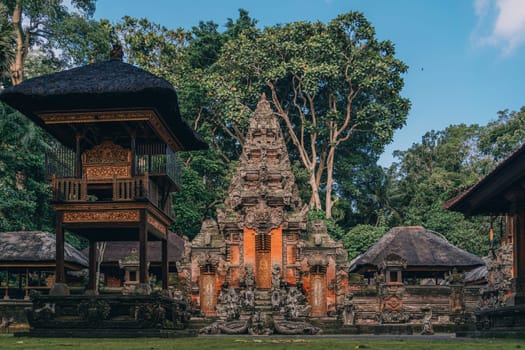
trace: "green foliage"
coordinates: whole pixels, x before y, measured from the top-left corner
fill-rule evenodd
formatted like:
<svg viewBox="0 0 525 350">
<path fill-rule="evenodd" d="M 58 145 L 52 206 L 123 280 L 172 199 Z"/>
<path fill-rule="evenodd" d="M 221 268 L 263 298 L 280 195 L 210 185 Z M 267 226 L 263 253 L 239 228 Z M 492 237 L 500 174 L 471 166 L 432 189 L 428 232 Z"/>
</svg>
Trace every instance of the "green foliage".
<svg viewBox="0 0 525 350">
<path fill-rule="evenodd" d="M 0 84 L 8 75 L 9 67 L 14 57 L 14 32 L 13 28 L 11 24 L 8 20 L 8 8 L 2 3 L 0 3 Z"/>
<path fill-rule="evenodd" d="M 384 226 L 361 225 L 357 225 L 346 233 L 342 241 L 345 248 L 348 251 L 350 260 L 353 259 L 370 248 L 374 244 L 387 232 L 388 228 Z"/>
<path fill-rule="evenodd" d="M 321 220 L 325 222 L 327 229 L 328 233 L 333 239 L 337 240 L 341 240 L 344 235 L 344 230 L 336 222 L 333 218 L 327 218 L 324 212 L 320 210 L 310 210 L 308 214 L 308 222 L 315 220 Z"/>
<path fill-rule="evenodd" d="M 506 110 L 498 112 L 498 119 L 488 124 L 484 130 L 480 138 L 480 148 L 483 153 L 484 154 L 490 157 L 495 161 L 500 161 L 507 157 L 512 152 L 522 145 L 525 138 L 525 107 L 521 107 L 520 111 L 514 111 L 510 112 Z"/>
<path fill-rule="evenodd" d="M 478 144 L 483 128 L 476 125 L 469 126 L 462 124 L 449 126 L 444 131 L 430 131 L 423 136 L 421 143 L 414 144 L 409 150 L 394 153 L 400 159 L 399 163 L 392 165 L 388 172 L 390 184 L 389 196 L 391 205 L 399 215 L 398 217 L 389 217 L 388 222 L 390 226 L 407 225 L 420 225 L 442 234 L 452 243 L 466 250 L 479 255 L 485 255 L 489 249 L 486 235 L 488 231 L 487 220 L 483 218 L 477 218 L 465 219 L 461 214 L 445 210 L 443 206 L 446 201 L 472 186 L 487 170 L 492 162 L 480 152 Z"/>
<path fill-rule="evenodd" d="M 43 171 L 44 163 L 44 150 L 47 146 L 45 142 L 43 132 L 26 118 L 5 105 L 0 104 L 0 231 L 27 230 L 51 230 L 51 210 L 49 205 L 50 193 L 49 186 L 45 180 Z"/>
</svg>

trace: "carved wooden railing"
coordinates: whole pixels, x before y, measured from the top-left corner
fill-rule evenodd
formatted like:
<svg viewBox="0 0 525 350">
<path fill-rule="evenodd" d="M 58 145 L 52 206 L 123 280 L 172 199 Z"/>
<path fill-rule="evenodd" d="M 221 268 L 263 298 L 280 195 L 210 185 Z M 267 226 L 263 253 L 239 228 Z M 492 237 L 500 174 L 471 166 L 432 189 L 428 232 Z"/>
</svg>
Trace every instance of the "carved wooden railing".
<svg viewBox="0 0 525 350">
<path fill-rule="evenodd" d="M 148 174 L 126 178 L 116 178 L 115 176 L 105 184 L 98 179 L 91 181 L 87 177 L 79 178 L 52 178 L 53 200 L 63 202 L 87 202 L 85 201 L 96 202 L 101 200 L 90 192 L 90 186 L 94 185 L 100 188 L 101 185 L 106 185 L 109 192 L 106 200 L 121 201 L 148 200 L 169 216 L 172 217 L 171 197 L 164 198 L 163 196 L 169 196 L 169 194 L 161 194 L 155 182 L 150 179 Z"/>
<path fill-rule="evenodd" d="M 87 182 L 85 178 L 60 178 L 52 177 L 53 199 L 56 201 L 87 201 Z"/>
<path fill-rule="evenodd" d="M 123 179 L 113 179 L 113 201 L 124 201 L 133 200 L 141 198 L 148 198 L 148 174 L 140 177 L 135 177 Z"/>
</svg>

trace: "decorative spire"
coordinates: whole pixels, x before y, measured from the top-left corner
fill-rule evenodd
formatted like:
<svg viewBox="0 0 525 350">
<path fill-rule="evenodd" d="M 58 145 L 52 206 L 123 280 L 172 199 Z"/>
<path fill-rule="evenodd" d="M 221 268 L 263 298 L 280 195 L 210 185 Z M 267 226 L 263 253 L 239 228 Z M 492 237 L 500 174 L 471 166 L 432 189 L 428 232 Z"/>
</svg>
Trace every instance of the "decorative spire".
<svg viewBox="0 0 525 350">
<path fill-rule="evenodd" d="M 122 46 L 118 43 L 114 43 L 112 49 L 110 53 L 110 60 L 113 61 L 123 61 L 123 51 Z"/>
</svg>

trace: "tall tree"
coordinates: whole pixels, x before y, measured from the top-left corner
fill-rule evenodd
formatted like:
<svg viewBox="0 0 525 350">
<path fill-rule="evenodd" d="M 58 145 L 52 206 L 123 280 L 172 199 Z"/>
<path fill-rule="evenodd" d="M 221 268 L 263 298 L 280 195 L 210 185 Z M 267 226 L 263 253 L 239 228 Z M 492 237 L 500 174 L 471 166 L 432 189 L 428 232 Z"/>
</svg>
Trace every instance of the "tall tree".
<svg viewBox="0 0 525 350">
<path fill-rule="evenodd" d="M 14 58 L 10 66 L 10 72 L 11 84 L 16 85 L 23 81 L 26 60 L 31 49 L 36 45 L 45 53 L 52 56 L 54 55 L 53 49 L 65 47 L 59 45 L 60 40 L 64 37 L 64 34 L 73 35 L 74 31 L 69 31 L 72 23 L 80 24 L 82 20 L 86 20 L 93 15 L 95 8 L 95 0 L 74 0 L 67 2 L 63 0 L 41 0 L 37 1 L 29 0 L 5 0 L 4 3 L 7 7 L 10 14 L 9 19 L 14 29 L 15 35 L 15 53 Z"/>
<path fill-rule="evenodd" d="M 388 41 L 377 41 L 373 27 L 361 13 L 351 12 L 339 16 L 328 24 L 303 22 L 298 22 L 267 28 L 262 31 L 254 29 L 243 31 L 238 38 L 225 44 L 221 55 L 209 77 L 209 89 L 213 91 L 220 113 L 215 114 L 216 122 L 221 123 L 238 142 L 242 144 L 242 131 L 251 112 L 262 91 L 266 91 L 287 131 L 294 152 L 308 172 L 311 195 L 310 203 L 312 208 L 326 211 L 326 217 L 331 217 L 333 202 L 334 168 L 337 152 L 345 142 L 351 142 L 357 133 L 366 132 L 373 135 L 380 148 L 392 139 L 393 131 L 404 124 L 410 103 L 399 94 L 403 84 L 402 75 L 408 67 L 394 57 L 394 45 Z M 320 195 L 322 179 L 325 179 L 324 207 Z"/>
<path fill-rule="evenodd" d="M 14 57 L 14 42 L 15 40 L 13 27 L 8 19 L 8 8 L 2 3 L 0 3 L 0 86 L 4 78 L 9 76 L 9 68 Z"/>
<path fill-rule="evenodd" d="M 479 138 L 483 128 L 476 125 L 468 125 L 461 124 L 450 126 L 441 131 L 430 131 L 423 136 L 421 141 L 405 151 L 394 153 L 401 160 L 392 166 L 389 171 L 391 188 L 388 192 L 391 197 L 390 203 L 401 216 L 395 218 L 390 216 L 389 225 L 422 225 L 429 229 L 441 233 L 452 243 L 473 253 L 481 255 L 487 253 L 488 247 L 488 238 L 480 233 L 484 231 L 488 233 L 488 222 L 482 218 L 466 219 L 460 214 L 443 209 L 444 202 L 467 189 L 477 181 L 487 168 L 487 158 L 481 154 L 478 146 Z"/>
</svg>

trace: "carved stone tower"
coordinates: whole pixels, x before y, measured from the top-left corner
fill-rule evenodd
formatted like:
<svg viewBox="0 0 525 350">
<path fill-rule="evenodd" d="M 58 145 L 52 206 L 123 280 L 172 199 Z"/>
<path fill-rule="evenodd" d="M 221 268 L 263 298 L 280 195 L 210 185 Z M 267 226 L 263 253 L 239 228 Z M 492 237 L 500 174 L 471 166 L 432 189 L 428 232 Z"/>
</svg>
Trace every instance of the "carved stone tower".
<svg viewBox="0 0 525 350">
<path fill-rule="evenodd" d="M 238 294 L 246 311 L 250 309 L 258 311 L 268 306 L 275 312 L 283 311 L 287 293 L 300 291 L 303 295 L 303 309 L 326 315 L 329 303 L 333 309 L 336 301 L 327 302 L 327 289 L 330 284 L 335 285 L 335 248 L 340 247 L 327 236 L 326 231 L 316 244 L 307 234 L 307 207 L 301 204 L 282 132 L 269 103 L 263 95 L 250 122 L 241 156 L 223 207 L 217 211 L 217 223 L 209 219 L 204 222 L 202 230 L 192 243 L 192 268 L 193 300 L 204 315 L 215 315 L 220 312 L 223 294 Z M 321 282 L 314 283 L 320 295 L 314 299 L 309 290 L 311 267 Z M 327 268 L 331 261 L 329 269 L 332 277 L 328 281 Z M 253 295 L 254 305 L 251 301 Z"/>
</svg>

